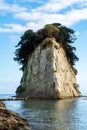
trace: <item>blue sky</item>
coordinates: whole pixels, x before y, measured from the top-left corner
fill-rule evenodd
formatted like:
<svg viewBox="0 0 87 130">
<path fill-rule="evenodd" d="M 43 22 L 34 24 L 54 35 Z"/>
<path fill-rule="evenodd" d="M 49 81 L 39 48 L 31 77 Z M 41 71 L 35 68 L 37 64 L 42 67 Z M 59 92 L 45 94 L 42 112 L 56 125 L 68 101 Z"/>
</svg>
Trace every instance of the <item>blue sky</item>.
<svg viewBox="0 0 87 130">
<path fill-rule="evenodd" d="M 75 30 L 77 39 L 75 43 L 73 44 L 77 49 L 76 54 L 79 58 L 79 62 L 76 63 L 76 67 L 78 71 L 77 80 L 77 82 L 80 86 L 80 90 L 87 95 L 87 75 L 86 77 L 87 69 L 87 62 L 86 58 L 87 54 L 87 0 L 36 0 L 0 0 L 0 93 L 15 93 L 15 91 L 17 87 L 20 83 L 22 72 L 19 70 L 20 66 L 12 59 L 14 58 L 15 46 L 19 42 L 20 38 L 26 30 L 31 29 L 35 31 L 41 28 L 46 24 L 51 23 L 60 23 L 66 26 Z"/>
</svg>

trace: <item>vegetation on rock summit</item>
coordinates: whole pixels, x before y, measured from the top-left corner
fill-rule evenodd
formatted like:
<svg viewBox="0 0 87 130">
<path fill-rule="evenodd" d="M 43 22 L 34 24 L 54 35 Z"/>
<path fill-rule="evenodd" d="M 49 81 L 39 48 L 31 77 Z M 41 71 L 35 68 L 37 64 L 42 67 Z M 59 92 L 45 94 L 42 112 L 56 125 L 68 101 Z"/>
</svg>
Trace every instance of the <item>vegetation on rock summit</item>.
<svg viewBox="0 0 87 130">
<path fill-rule="evenodd" d="M 61 45 L 64 49 L 66 53 L 67 59 L 73 68 L 73 65 L 74 67 L 76 61 L 78 61 L 78 57 L 75 54 L 75 52 L 76 48 L 72 46 L 72 43 L 74 43 L 76 39 L 74 30 L 62 25 L 59 23 L 54 23 L 52 24 L 48 24 L 46 25 L 41 29 L 36 32 L 32 31 L 34 30 L 29 30 L 25 31 L 25 32 L 22 37 L 21 35 L 21 40 L 19 42 L 16 47 L 17 47 L 16 51 L 15 52 L 15 56 L 14 60 L 18 62 L 18 63 L 22 65 L 22 68 L 21 68 L 24 72 L 24 69 L 27 63 L 29 55 L 34 52 L 35 49 L 45 38 L 50 37 L 54 37 L 57 42 L 61 44 Z"/>
</svg>

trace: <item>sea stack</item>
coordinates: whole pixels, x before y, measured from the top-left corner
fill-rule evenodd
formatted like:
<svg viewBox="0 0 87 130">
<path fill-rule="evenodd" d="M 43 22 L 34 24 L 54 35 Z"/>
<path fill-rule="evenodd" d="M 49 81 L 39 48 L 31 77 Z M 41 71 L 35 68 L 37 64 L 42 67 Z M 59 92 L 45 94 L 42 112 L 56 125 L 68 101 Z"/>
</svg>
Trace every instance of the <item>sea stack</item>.
<svg viewBox="0 0 87 130">
<path fill-rule="evenodd" d="M 24 69 L 23 76 L 21 80 L 20 86 L 18 87 L 16 92 L 17 96 L 33 98 L 48 99 L 56 99 L 73 97 L 77 97 L 81 96 L 81 94 L 78 88 L 78 86 L 76 82 L 76 72 L 74 67 L 72 67 L 67 58 L 65 50 L 63 48 L 60 43 L 58 43 L 54 37 L 47 37 L 37 46 L 33 52 L 29 55 L 27 64 L 25 68 Z"/>
</svg>

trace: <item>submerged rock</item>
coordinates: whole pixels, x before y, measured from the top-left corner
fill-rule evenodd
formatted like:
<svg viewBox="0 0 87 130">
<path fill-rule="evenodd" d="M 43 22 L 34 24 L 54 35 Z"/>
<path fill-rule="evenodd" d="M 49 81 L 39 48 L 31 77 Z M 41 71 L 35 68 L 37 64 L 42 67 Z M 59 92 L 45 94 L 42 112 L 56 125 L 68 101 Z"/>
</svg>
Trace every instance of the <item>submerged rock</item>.
<svg viewBox="0 0 87 130">
<path fill-rule="evenodd" d="M 1 102 L 0 103 L 0 130 L 30 130 L 29 125 L 26 119 L 21 118 L 18 114 L 12 111 L 6 109 L 5 105 Z"/>
<path fill-rule="evenodd" d="M 66 54 L 64 50 L 61 45 L 62 44 L 57 43 L 54 38 L 46 38 L 34 51 L 29 57 L 27 65 L 25 68 L 21 82 L 21 83 L 16 92 L 17 94 L 17 96 L 23 96 L 31 98 L 52 99 L 65 98 L 72 97 L 76 97 L 81 96 L 81 94 L 77 86 L 76 81 L 76 75 L 74 67 L 72 67 L 67 59 Z"/>
</svg>

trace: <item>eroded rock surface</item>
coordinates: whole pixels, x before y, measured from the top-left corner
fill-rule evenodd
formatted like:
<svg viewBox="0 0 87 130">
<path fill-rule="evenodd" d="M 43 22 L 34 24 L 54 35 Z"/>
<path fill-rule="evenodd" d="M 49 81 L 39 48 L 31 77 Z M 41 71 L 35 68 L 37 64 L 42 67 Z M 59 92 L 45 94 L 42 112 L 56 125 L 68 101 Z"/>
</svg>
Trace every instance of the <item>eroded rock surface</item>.
<svg viewBox="0 0 87 130">
<path fill-rule="evenodd" d="M 38 98 L 55 99 L 59 98 L 76 97 L 81 96 L 81 94 L 79 90 L 78 89 L 76 82 L 76 76 L 75 71 L 71 66 L 68 60 L 67 59 L 66 54 L 64 50 L 60 44 L 56 42 L 54 38 L 46 38 L 35 50 L 29 57 L 27 66 L 26 67 L 24 71 L 20 86 L 17 90 L 17 96 L 23 96 L 33 98 Z"/>
</svg>

